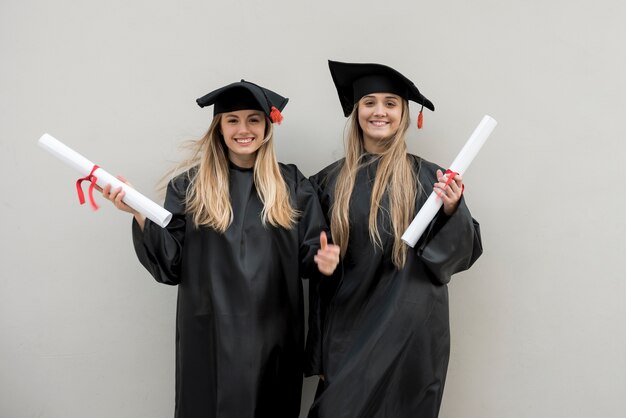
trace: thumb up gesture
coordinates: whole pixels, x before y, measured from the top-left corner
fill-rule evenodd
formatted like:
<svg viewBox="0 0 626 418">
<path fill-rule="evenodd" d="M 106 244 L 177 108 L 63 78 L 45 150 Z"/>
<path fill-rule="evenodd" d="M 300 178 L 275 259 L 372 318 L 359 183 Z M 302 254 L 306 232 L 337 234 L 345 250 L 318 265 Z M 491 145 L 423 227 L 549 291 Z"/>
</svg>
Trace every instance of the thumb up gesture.
<svg viewBox="0 0 626 418">
<path fill-rule="evenodd" d="M 339 263 L 340 247 L 336 245 L 328 243 L 326 234 L 323 230 L 320 235 L 320 248 L 314 258 L 314 260 L 318 267 L 318 269 L 323 275 L 329 276 L 333 273 Z"/>
</svg>

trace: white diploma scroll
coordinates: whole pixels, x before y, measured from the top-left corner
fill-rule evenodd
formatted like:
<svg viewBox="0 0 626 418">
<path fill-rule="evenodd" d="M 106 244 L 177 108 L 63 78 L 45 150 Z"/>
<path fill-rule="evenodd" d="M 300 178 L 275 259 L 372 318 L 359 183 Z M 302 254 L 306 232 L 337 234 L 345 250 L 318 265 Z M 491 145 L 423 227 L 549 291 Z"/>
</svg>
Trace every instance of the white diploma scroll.
<svg viewBox="0 0 626 418">
<path fill-rule="evenodd" d="M 462 176 L 473 160 L 497 124 L 496 120 L 489 116 L 485 115 L 468 140 L 450 166 L 449 169 L 457 173 Z M 443 203 L 441 199 L 433 191 L 415 217 L 401 238 L 407 244 L 413 248 L 437 213 Z"/>
<path fill-rule="evenodd" d="M 109 184 L 114 188 L 122 187 L 125 192 L 123 201 L 129 206 L 141 213 L 154 222 L 164 228 L 171 221 L 172 214 L 168 211 L 143 195 L 131 187 L 125 184 L 115 177 L 101 168 L 99 168 L 92 174 L 98 178 L 96 184 L 102 188 Z M 38 142 L 40 146 L 76 170 L 83 176 L 89 175 L 94 167 L 94 163 L 75 151 L 65 145 L 47 133 L 40 137 Z"/>
</svg>

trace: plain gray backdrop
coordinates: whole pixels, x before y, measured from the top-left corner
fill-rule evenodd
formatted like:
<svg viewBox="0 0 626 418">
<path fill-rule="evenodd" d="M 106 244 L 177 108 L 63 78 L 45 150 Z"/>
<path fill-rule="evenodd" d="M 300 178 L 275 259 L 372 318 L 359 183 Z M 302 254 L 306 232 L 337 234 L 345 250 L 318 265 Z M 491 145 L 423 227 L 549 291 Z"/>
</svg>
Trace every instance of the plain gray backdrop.
<svg viewBox="0 0 626 418">
<path fill-rule="evenodd" d="M 113 173 L 125 175 L 138 189 L 161 203 L 154 186 L 166 169 L 181 158 L 180 142 L 203 135 L 213 111 L 196 107 L 195 99 L 217 87 L 245 77 L 291 98 L 275 134 L 280 161 L 295 163 L 308 176 L 342 156 L 344 121 L 326 60 L 387 63 L 409 77 L 436 106 L 436 112 L 425 111 L 425 128 L 410 128 L 409 150 L 444 166 L 449 164 L 485 113 L 500 123 L 465 176 L 468 205 L 481 224 L 485 253 L 470 271 L 455 276 L 450 284 L 452 351 L 441 416 L 451 418 L 622 417 L 626 408 L 626 307 L 623 170 L 626 159 L 626 75 L 624 3 L 618 0 L 440 1 L 198 1 L 88 1 L 0 0 L 0 174 L 2 179 L 0 273 L 0 416 L 8 418 L 172 417 L 174 396 L 174 332 L 176 288 L 157 284 L 137 261 L 131 244 L 130 219 L 97 196 L 103 207 L 98 213 L 77 204 L 73 171 L 37 146 L 37 139 L 46 131 Z M 311 402 L 316 379 L 305 380 L 303 412 Z M 412 104 L 413 120 L 419 109 Z"/>
</svg>

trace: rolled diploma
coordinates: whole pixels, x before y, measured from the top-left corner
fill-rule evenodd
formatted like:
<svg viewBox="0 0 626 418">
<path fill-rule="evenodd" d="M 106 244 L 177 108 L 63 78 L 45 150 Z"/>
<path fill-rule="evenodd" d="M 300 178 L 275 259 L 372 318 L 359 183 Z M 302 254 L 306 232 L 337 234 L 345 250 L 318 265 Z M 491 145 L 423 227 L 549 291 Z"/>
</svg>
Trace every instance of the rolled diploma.
<svg viewBox="0 0 626 418">
<path fill-rule="evenodd" d="M 93 173 L 97 178 L 96 184 L 102 188 L 109 184 L 114 188 L 122 187 L 125 192 L 124 201 L 127 205 L 141 213 L 154 222 L 163 227 L 167 226 L 172 217 L 171 213 L 101 168 L 99 168 Z M 38 142 L 40 146 L 81 173 L 82 176 L 87 176 L 91 171 L 95 164 L 75 151 L 65 145 L 50 135 L 46 133 L 40 137 Z"/>
<path fill-rule="evenodd" d="M 449 169 L 463 175 L 497 124 L 496 120 L 489 116 L 485 115 L 450 166 Z M 415 217 L 400 239 L 413 248 L 437 213 L 443 203 L 441 199 L 433 191 Z"/>
</svg>

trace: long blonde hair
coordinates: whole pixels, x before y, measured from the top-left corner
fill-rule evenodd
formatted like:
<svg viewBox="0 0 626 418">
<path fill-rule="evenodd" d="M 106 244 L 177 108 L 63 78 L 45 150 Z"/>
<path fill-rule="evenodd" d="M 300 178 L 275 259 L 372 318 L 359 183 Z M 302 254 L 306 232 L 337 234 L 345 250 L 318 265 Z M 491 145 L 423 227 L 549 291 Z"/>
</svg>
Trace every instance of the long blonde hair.
<svg viewBox="0 0 626 418">
<path fill-rule="evenodd" d="M 207 132 L 202 138 L 187 145 L 191 152 L 191 156 L 165 175 L 170 179 L 177 173 L 188 172 L 190 184 L 186 191 L 186 212 L 192 215 L 195 226 L 208 226 L 221 233 L 225 232 L 233 220 L 233 211 L 230 199 L 229 182 L 229 161 L 224 139 L 220 131 L 221 114 L 215 115 Z M 271 121 L 266 117 L 265 137 L 261 146 L 258 150 L 254 166 L 254 183 L 263 207 L 261 216 L 263 225 L 292 229 L 300 213 L 292 206 L 287 186 L 281 174 L 275 154 L 273 142 L 273 127 Z"/>
<path fill-rule="evenodd" d="M 403 111 L 397 132 L 382 143 L 384 150 L 379 156 L 379 162 L 372 190 L 369 217 L 369 235 L 372 243 L 382 249 L 382 244 L 378 223 L 378 211 L 389 217 L 394 238 L 392 253 L 392 262 L 398 268 L 402 268 L 406 261 L 407 248 L 400 238 L 414 216 L 416 195 L 424 190 L 418 180 L 418 174 L 414 172 L 411 156 L 407 152 L 405 138 L 410 122 L 408 102 L 403 100 Z M 357 173 L 366 163 L 363 159 L 365 153 L 363 133 L 358 120 L 358 101 L 350 117 L 345 142 L 345 159 L 338 175 L 335 187 L 335 200 L 331 210 L 331 230 L 334 242 L 341 247 L 341 256 L 345 255 L 349 240 L 349 207 Z M 381 206 L 381 201 L 386 193 L 389 201 L 389 211 Z"/>
</svg>

